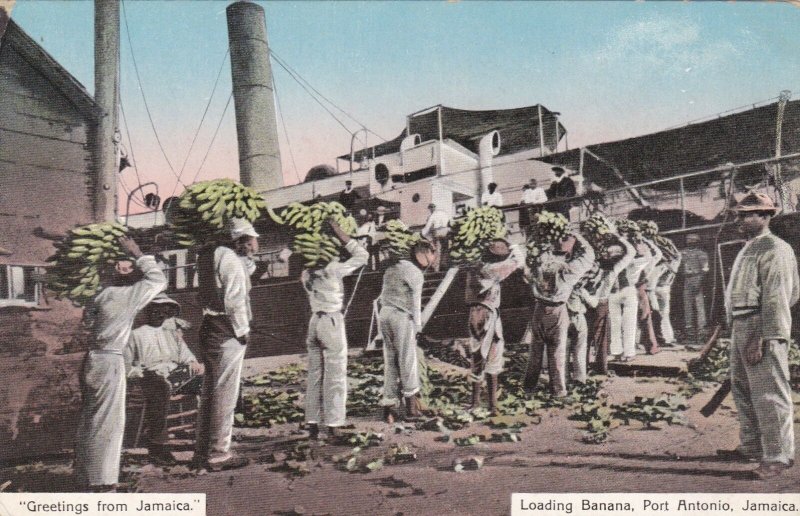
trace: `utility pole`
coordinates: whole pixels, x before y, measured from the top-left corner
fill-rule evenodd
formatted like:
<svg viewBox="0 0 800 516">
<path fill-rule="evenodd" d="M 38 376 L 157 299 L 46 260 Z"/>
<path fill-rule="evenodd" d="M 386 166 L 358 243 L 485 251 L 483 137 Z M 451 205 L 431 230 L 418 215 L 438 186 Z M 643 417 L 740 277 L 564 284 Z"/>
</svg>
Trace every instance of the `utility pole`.
<svg viewBox="0 0 800 516">
<path fill-rule="evenodd" d="M 95 128 L 92 144 L 94 171 L 94 221 L 115 221 L 117 212 L 117 181 L 118 165 L 117 161 L 119 88 L 120 8 L 119 0 L 95 0 L 94 40 L 95 66 L 95 101 L 102 112 Z"/>
</svg>

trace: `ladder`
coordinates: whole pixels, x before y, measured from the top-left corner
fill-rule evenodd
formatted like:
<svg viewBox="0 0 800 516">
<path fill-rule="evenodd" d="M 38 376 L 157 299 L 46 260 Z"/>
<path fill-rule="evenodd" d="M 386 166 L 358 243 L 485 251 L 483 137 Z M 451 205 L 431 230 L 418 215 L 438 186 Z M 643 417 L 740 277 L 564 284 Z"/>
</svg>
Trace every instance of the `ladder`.
<svg viewBox="0 0 800 516">
<path fill-rule="evenodd" d="M 459 270 L 459 267 L 451 267 L 443 276 L 439 273 L 432 274 L 426 278 L 423 287 L 423 292 L 422 301 L 424 305 L 421 316 L 422 329 L 426 326 L 444 295 L 450 287 Z M 378 315 L 380 311 L 380 301 L 377 297 L 373 302 L 373 307 L 368 335 L 368 340 L 364 352 L 372 352 L 377 351 L 382 348 L 383 339 L 380 328 L 380 323 Z"/>
</svg>

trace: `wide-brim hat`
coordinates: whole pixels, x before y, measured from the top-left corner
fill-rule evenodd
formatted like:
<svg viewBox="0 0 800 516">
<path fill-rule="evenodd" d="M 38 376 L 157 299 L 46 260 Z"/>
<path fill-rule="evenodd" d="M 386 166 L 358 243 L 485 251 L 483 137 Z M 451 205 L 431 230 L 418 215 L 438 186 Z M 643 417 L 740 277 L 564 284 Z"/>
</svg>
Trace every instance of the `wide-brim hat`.
<svg viewBox="0 0 800 516">
<path fill-rule="evenodd" d="M 387 208 L 383 206 L 378 206 L 377 208 L 377 212 L 379 213 L 383 213 L 387 211 Z"/>
<path fill-rule="evenodd" d="M 244 218 L 232 218 L 229 223 L 229 228 L 231 239 L 236 240 L 244 236 L 258 238 L 259 234 L 255 230 L 252 224 Z"/>
<path fill-rule="evenodd" d="M 564 167 L 558 166 L 553 166 L 551 169 L 551 171 L 556 172 L 566 172 L 566 170 Z"/>
<path fill-rule="evenodd" d="M 181 310 L 180 304 L 176 301 L 168 296 L 164 293 L 160 293 L 148 304 L 155 305 L 167 305 L 171 306 L 175 308 L 178 314 L 180 314 Z"/>
<path fill-rule="evenodd" d="M 691 233 L 693 234 L 689 234 L 686 236 L 686 240 L 687 244 L 690 243 L 701 243 L 701 236 L 695 233 Z"/>
<path fill-rule="evenodd" d="M 739 202 L 732 210 L 738 212 L 763 211 L 768 211 L 774 213 L 778 211 L 778 209 L 771 198 L 766 194 L 759 192 L 750 192 L 743 198 Z"/>
</svg>

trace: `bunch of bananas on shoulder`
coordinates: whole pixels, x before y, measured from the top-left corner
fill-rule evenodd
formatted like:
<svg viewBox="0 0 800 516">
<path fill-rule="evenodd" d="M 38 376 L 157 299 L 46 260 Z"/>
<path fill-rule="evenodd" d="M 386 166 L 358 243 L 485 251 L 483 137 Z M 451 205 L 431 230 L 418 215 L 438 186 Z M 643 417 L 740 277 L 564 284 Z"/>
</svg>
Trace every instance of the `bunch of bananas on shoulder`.
<svg viewBox="0 0 800 516">
<path fill-rule="evenodd" d="M 639 243 L 641 240 L 643 235 L 640 226 L 635 221 L 628 219 L 618 219 L 615 223 L 618 233 L 622 236 L 626 238 L 632 243 Z"/>
<path fill-rule="evenodd" d="M 614 233 L 614 227 L 612 222 L 606 217 L 602 213 L 596 212 L 588 218 L 580 223 L 580 230 L 583 235 L 595 250 L 599 250 L 607 239 L 607 235 Z"/>
<path fill-rule="evenodd" d="M 233 218 L 243 218 L 252 223 L 261 216 L 261 210 L 266 209 L 266 203 L 261 195 L 253 189 L 230 179 L 215 179 L 190 185 L 180 197 L 171 222 L 179 245 L 186 247 L 199 245 L 221 236 L 226 224 Z"/>
<path fill-rule="evenodd" d="M 63 240 L 55 244 L 56 253 L 47 259 L 52 265 L 47 272 L 47 285 L 60 298 L 67 298 L 79 305 L 84 305 L 101 290 L 99 268 L 126 257 L 117 239 L 127 234 L 127 228 L 117 223 L 100 223 L 76 227 L 67 233 Z"/>
<path fill-rule="evenodd" d="M 665 259 L 669 260 L 673 260 L 680 256 L 680 253 L 675 245 L 670 239 L 659 234 L 659 228 L 656 222 L 649 220 L 639 220 L 637 223 L 641 230 L 642 235 L 652 240 L 659 248 L 663 254 Z"/>
<path fill-rule="evenodd" d="M 398 219 L 394 219 L 387 222 L 385 226 L 387 231 L 385 233 L 388 244 L 389 253 L 396 259 L 408 259 L 410 256 L 410 248 L 422 239 L 421 235 L 417 232 L 411 232 L 408 228 L 405 223 Z"/>
<path fill-rule="evenodd" d="M 330 218 L 339 225 L 344 232 L 351 236 L 356 235 L 357 225 L 355 220 L 339 202 L 320 202 L 310 205 L 295 202 L 288 205 L 279 215 L 269 213 L 275 222 L 289 227 L 294 233 L 293 251 L 302 255 L 304 259 L 304 266 L 308 268 L 323 267 L 341 255 L 342 241 L 322 230 L 326 220 Z"/>
<path fill-rule="evenodd" d="M 471 209 L 462 217 L 454 221 L 453 229 L 450 239 L 450 257 L 456 263 L 468 264 L 475 263 L 479 261 L 486 246 L 492 239 L 505 237 L 507 231 L 501 211 L 494 207 L 485 206 Z"/>
<path fill-rule="evenodd" d="M 534 268 L 540 265 L 541 257 L 547 252 L 552 250 L 556 244 L 569 235 L 570 231 L 569 222 L 564 215 L 545 210 L 537 214 L 533 222 L 526 246 L 527 250 L 527 255 L 526 260 L 529 267 Z"/>
</svg>

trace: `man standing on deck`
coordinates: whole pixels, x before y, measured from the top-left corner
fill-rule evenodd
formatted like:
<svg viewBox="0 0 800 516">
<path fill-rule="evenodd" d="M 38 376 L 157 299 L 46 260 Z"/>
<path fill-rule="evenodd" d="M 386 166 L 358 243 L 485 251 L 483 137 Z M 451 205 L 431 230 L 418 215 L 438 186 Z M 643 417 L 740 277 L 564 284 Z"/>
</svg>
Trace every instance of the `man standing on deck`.
<svg viewBox="0 0 800 516">
<path fill-rule="evenodd" d="M 709 270 L 709 259 L 707 253 L 700 248 L 701 237 L 694 233 L 688 235 L 686 239 L 687 247 L 683 252 L 683 302 L 685 330 L 685 334 L 688 344 L 697 344 L 702 340 L 706 325 L 704 285 L 705 277 Z"/>
<path fill-rule="evenodd" d="M 770 232 L 769 220 L 778 211 L 771 199 L 763 193 L 751 192 L 735 208 L 739 228 L 748 240 L 735 259 L 725 297 L 727 317 L 731 324 L 730 372 L 731 388 L 739 417 L 741 445 L 734 450 L 719 450 L 719 454 L 731 459 L 742 460 L 759 460 L 760 464 L 753 472 L 754 477 L 761 480 L 774 478 L 793 465 L 795 448 L 792 393 L 789 378 L 788 352 L 792 322 L 790 309 L 800 298 L 800 281 L 796 256 L 790 245 Z"/>
<path fill-rule="evenodd" d="M 87 316 L 93 323 L 93 343 L 84 360 L 80 376 L 83 405 L 78 424 L 78 440 L 75 450 L 75 474 L 80 485 L 94 491 L 109 491 L 115 489 L 118 480 L 125 421 L 126 378 L 123 351 L 127 345 L 136 314 L 167 287 L 167 280 L 153 256 L 145 256 L 133 239 L 122 237 L 119 244 L 135 261 L 121 260 L 100 270 L 103 289 L 94 299 Z"/>
<path fill-rule="evenodd" d="M 498 378 L 504 367 L 504 341 L 499 310 L 501 299 L 501 282 L 515 271 L 525 266 L 525 249 L 521 246 L 511 246 L 504 238 L 494 238 L 484 253 L 478 271 L 470 277 L 467 289 L 468 293 L 470 346 L 472 394 L 472 409 L 480 407 L 481 386 L 486 375 L 489 396 L 488 403 L 491 416 L 497 415 L 497 400 Z"/>
<path fill-rule="evenodd" d="M 380 295 L 381 310 L 379 316 L 381 334 L 383 338 L 384 370 L 384 393 L 383 398 L 384 418 L 389 424 L 399 417 L 398 407 L 404 399 L 407 419 L 414 419 L 422 416 L 418 394 L 420 390 L 417 350 L 417 336 L 422 330 L 421 314 L 422 290 L 424 279 L 423 271 L 435 261 L 435 253 L 429 241 L 421 240 L 411 247 L 408 259 L 401 259 L 389 266 L 384 273 L 382 291 Z"/>
<path fill-rule="evenodd" d="M 447 240 L 450 229 L 451 220 L 449 214 L 442 209 L 438 209 L 434 203 L 430 203 L 428 207 L 430 214 L 425 225 L 421 231 L 422 237 L 427 239 L 433 244 L 437 257 L 433 265 L 434 272 L 438 272 L 443 265 L 446 265 L 448 249 Z"/>
<path fill-rule="evenodd" d="M 546 192 L 547 199 L 551 201 L 576 197 L 577 191 L 573 180 L 566 175 L 566 170 L 562 167 L 556 166 L 551 169 L 554 173 L 555 177 L 550 184 Z M 569 211 L 571 206 L 571 202 L 563 202 L 548 208 L 549 210 L 560 213 L 569 220 Z"/>
<path fill-rule="evenodd" d="M 311 312 L 306 343 L 308 351 L 308 367 L 305 417 L 311 439 L 319 439 L 319 425 L 324 422 L 331 437 L 336 436 L 336 428 L 344 426 L 346 417 L 347 377 L 347 343 L 344 322 L 344 290 L 343 279 L 365 265 L 369 257 L 368 252 L 346 233 L 333 220 L 328 219 L 326 223 L 329 231 L 344 244 L 344 248 L 351 256 L 345 262 L 335 259 L 322 267 L 303 270 L 301 277 L 301 282 L 308 296 Z"/>
<path fill-rule="evenodd" d="M 251 256 L 258 251 L 258 234 L 250 223 L 243 219 L 232 219 L 230 223 L 230 246 L 222 245 L 207 248 L 198 255 L 197 264 L 199 283 L 198 299 L 203 305 L 203 319 L 200 329 L 200 350 L 205 368 L 198 419 L 197 438 L 194 463 L 214 471 L 243 467 L 249 462 L 245 459 L 230 452 L 235 409 L 239 393 L 241 373 L 246 347 L 249 342 L 252 314 L 249 295 L 251 287 L 250 276 L 256 269 Z"/>
<path fill-rule="evenodd" d="M 550 394 L 555 397 L 566 397 L 566 370 L 568 335 L 570 321 L 566 303 L 577 284 L 591 268 L 595 260 L 594 250 L 584 237 L 576 233 L 565 238 L 561 243 L 561 251 L 547 251 L 540 259 L 540 266 L 531 271 L 531 283 L 535 304 L 532 320 L 533 337 L 530 349 L 530 355 L 524 383 L 526 391 L 531 392 L 536 388 L 541 370 L 545 349 L 547 353 Z M 567 259 L 567 253 L 563 251 L 571 247 L 571 257 Z"/>
</svg>

